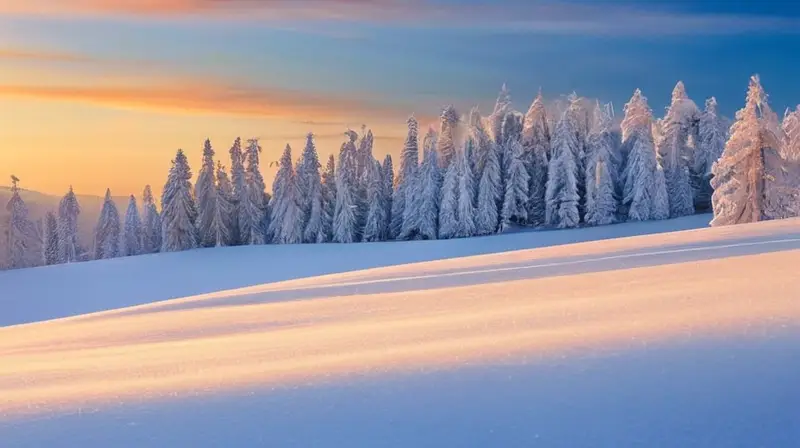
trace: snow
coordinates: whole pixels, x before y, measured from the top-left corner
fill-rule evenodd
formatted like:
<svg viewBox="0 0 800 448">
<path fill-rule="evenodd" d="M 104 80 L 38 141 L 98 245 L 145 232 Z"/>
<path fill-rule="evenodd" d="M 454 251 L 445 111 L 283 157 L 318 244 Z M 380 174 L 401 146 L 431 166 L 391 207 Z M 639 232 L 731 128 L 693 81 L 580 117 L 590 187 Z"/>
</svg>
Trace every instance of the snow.
<svg viewBox="0 0 800 448">
<path fill-rule="evenodd" d="M 796 268 L 800 253 L 800 219 L 708 228 L 709 214 L 677 219 L 557 231 L 530 231 L 466 239 L 383 243 L 250 246 L 199 250 L 0 272 L 0 360 L 0 445 L 9 446 L 521 446 L 799 446 L 800 399 L 798 346 L 800 330 Z"/>
</svg>

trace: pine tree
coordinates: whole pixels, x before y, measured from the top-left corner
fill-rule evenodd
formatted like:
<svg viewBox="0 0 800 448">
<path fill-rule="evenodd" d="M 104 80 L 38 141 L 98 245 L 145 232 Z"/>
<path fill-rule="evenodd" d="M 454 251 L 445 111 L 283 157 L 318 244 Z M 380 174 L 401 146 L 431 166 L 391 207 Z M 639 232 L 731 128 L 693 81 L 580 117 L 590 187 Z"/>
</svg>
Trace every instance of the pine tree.
<svg viewBox="0 0 800 448">
<path fill-rule="evenodd" d="M 433 129 L 429 129 L 424 139 L 423 145 L 424 151 L 424 158 L 420 169 L 415 177 L 415 181 L 410 187 L 406 198 L 407 206 L 405 210 L 406 214 L 403 219 L 403 228 L 400 239 L 436 239 L 437 235 L 440 187 L 440 170 L 438 164 L 438 157 L 436 145 L 438 138 L 437 134 Z"/>
<path fill-rule="evenodd" d="M 652 114 L 646 100 L 638 88 L 631 99 L 625 106 L 625 116 L 622 122 L 623 144 L 629 150 L 627 163 L 623 172 L 623 179 L 624 185 L 622 202 L 627 208 L 629 221 L 641 221 L 653 219 L 653 201 L 656 194 L 656 187 L 655 178 L 658 165 L 652 130 Z"/>
<path fill-rule="evenodd" d="M 368 242 L 385 241 L 388 237 L 387 233 L 388 229 L 386 211 L 386 204 L 385 187 L 382 168 L 379 162 L 373 159 L 373 165 L 371 169 L 368 168 L 365 173 L 368 180 L 367 197 L 368 208 L 363 235 L 363 241 Z"/>
<path fill-rule="evenodd" d="M 362 132 L 357 146 L 356 155 L 356 174 L 355 178 L 356 182 L 358 219 L 358 227 L 363 230 L 368 212 L 369 205 L 367 202 L 367 188 L 368 190 L 370 171 L 374 162 L 373 147 L 374 137 L 371 130 L 368 130 L 365 125 L 362 125 Z"/>
<path fill-rule="evenodd" d="M 476 235 L 474 193 L 475 189 L 473 173 L 469 166 L 469 162 L 466 150 L 457 152 L 455 163 L 458 163 L 458 197 L 457 226 L 456 237 L 470 237 Z"/>
<path fill-rule="evenodd" d="M 439 215 L 439 239 L 447 239 L 456 237 L 459 226 L 458 222 L 459 190 L 459 181 L 458 164 L 451 164 L 447 169 L 445 173 L 441 190 L 441 195 Z"/>
<path fill-rule="evenodd" d="M 328 242 L 332 240 L 333 226 L 333 218 L 335 213 L 336 199 L 336 184 L 335 163 L 334 156 L 330 154 L 325 170 L 322 175 L 322 194 L 323 202 L 321 222 L 321 230 L 316 241 L 318 243 Z"/>
<path fill-rule="evenodd" d="M 400 170 L 395 178 L 396 186 L 392 198 L 391 227 L 390 231 L 391 238 L 399 238 L 403 229 L 403 219 L 405 215 L 406 199 L 407 191 L 413 184 L 418 169 L 419 161 L 418 134 L 418 121 L 412 116 L 407 120 L 408 131 L 400 161 Z"/>
<path fill-rule="evenodd" d="M 576 227 L 580 224 L 578 181 L 578 167 L 575 159 L 578 152 L 574 148 L 578 146 L 577 133 L 573 127 L 575 123 L 565 111 L 556 127 L 552 144 L 553 151 L 548 170 L 549 174 L 546 192 L 546 224 L 558 228 L 571 228 Z"/>
<path fill-rule="evenodd" d="M 297 169 L 297 181 L 301 196 L 301 208 L 303 215 L 304 242 L 313 243 L 326 240 L 323 231 L 323 198 L 322 183 L 320 173 L 320 164 L 312 133 L 308 133 L 304 151 Z"/>
<path fill-rule="evenodd" d="M 382 165 L 384 185 L 384 193 L 386 200 L 386 219 L 387 227 L 386 231 L 387 239 L 391 238 L 392 206 L 393 208 L 392 202 L 394 190 L 394 178 L 393 161 L 391 155 L 387 154 L 384 159 L 383 165 Z"/>
<path fill-rule="evenodd" d="M 714 190 L 712 200 L 714 215 L 711 225 L 718 226 L 761 221 L 765 214 L 765 181 L 764 150 L 770 148 L 778 148 L 780 142 L 773 125 L 773 114 L 767 102 L 767 96 L 760 82 L 760 78 L 756 75 L 751 78 L 744 109 L 737 112 L 736 121 L 731 128 L 731 136 L 727 142 L 721 158 L 714 165 L 712 169 L 713 177 L 711 183 Z"/>
<path fill-rule="evenodd" d="M 670 207 L 670 217 L 679 217 L 694 214 L 694 196 L 687 170 L 689 161 L 692 155 L 689 146 L 689 139 L 698 118 L 699 112 L 694 102 L 688 98 L 683 83 L 679 81 L 673 91 L 671 104 L 662 122 L 662 135 L 658 147 L 659 158 L 664 170 Z"/>
<path fill-rule="evenodd" d="M 782 128 L 784 135 L 784 140 L 782 152 L 782 157 L 786 160 L 792 162 L 800 162 L 800 105 L 798 105 L 794 111 L 786 110 L 782 124 Z"/>
<path fill-rule="evenodd" d="M 60 263 L 59 248 L 60 245 L 57 218 L 53 212 L 47 212 L 45 220 L 45 229 L 43 249 L 43 260 L 45 265 L 54 265 Z"/>
<path fill-rule="evenodd" d="M 583 104 L 584 100 L 578 96 L 574 91 L 567 98 L 569 105 L 565 113 L 567 118 L 570 122 L 570 127 L 575 135 L 575 140 L 577 144 L 571 149 L 574 151 L 574 159 L 577 169 L 576 173 L 577 187 L 579 198 L 579 215 L 582 220 L 586 212 L 586 194 L 585 163 L 587 152 L 588 130 L 588 112 Z"/>
<path fill-rule="evenodd" d="M 71 186 L 70 187 L 68 193 L 62 198 L 59 204 L 58 214 L 59 250 L 59 263 L 70 263 L 78 261 L 79 250 L 78 231 L 78 217 L 81 211 L 79 204 Z"/>
<path fill-rule="evenodd" d="M 232 232 L 231 239 L 234 245 L 245 244 L 249 244 L 249 233 L 248 220 L 246 215 L 247 211 L 245 207 L 247 203 L 247 177 L 244 165 L 244 157 L 241 146 L 241 139 L 237 137 L 234 142 L 229 152 L 231 159 L 231 178 L 233 190 L 233 200 L 234 212 L 232 215 L 231 226 Z"/>
<path fill-rule="evenodd" d="M 502 146 L 505 140 L 502 130 L 503 123 L 508 113 L 512 111 L 512 106 L 510 92 L 505 83 L 501 87 L 492 115 L 489 118 L 492 136 L 498 148 Z M 500 160 L 501 165 L 502 167 L 502 160 Z"/>
<path fill-rule="evenodd" d="M 534 226 L 541 226 L 545 224 L 545 199 L 550 148 L 550 134 L 547 121 L 547 116 L 542 96 L 541 90 L 527 112 L 525 117 L 522 134 L 522 144 L 525 155 L 526 166 L 529 176 L 529 199 L 527 205 L 528 223 Z"/>
<path fill-rule="evenodd" d="M 233 203 L 233 187 L 230 181 L 223 165 L 218 160 L 216 171 L 216 187 L 214 213 L 211 224 L 210 230 L 214 247 L 220 247 L 229 246 L 232 242 L 232 229 L 233 219 L 235 215 Z"/>
<path fill-rule="evenodd" d="M 41 258 L 36 239 L 35 225 L 28 219 L 28 209 L 20 194 L 19 179 L 12 174 L 11 178 L 12 182 L 11 197 L 5 208 L 9 214 L 6 226 L 6 232 L 7 266 L 11 269 L 25 268 L 35 266 L 41 262 Z"/>
<path fill-rule="evenodd" d="M 498 230 L 499 218 L 497 203 L 503 198 L 501 194 L 501 181 L 500 177 L 501 173 L 497 152 L 492 148 L 493 144 L 486 153 L 486 157 L 482 171 L 478 189 L 478 194 L 476 216 L 476 233 L 479 235 L 488 235 L 494 233 Z M 482 137 L 477 141 L 482 141 Z M 481 131 L 478 131 L 480 136 Z"/>
<path fill-rule="evenodd" d="M 345 134 L 349 139 L 342 145 L 339 156 L 338 168 L 336 172 L 336 205 L 333 222 L 333 241 L 340 243 L 351 243 L 359 241 L 358 213 L 355 156 L 356 152 L 355 142 L 357 137 L 354 131 L 349 131 Z"/>
<path fill-rule="evenodd" d="M 267 196 L 265 192 L 266 187 L 259 166 L 259 158 L 262 149 L 257 139 L 249 139 L 247 143 L 244 196 L 239 204 L 239 224 L 241 243 L 249 245 L 260 245 L 268 243 L 265 231 L 264 223 L 267 218 Z M 237 189 L 237 180 L 234 174 L 234 193 Z"/>
<path fill-rule="evenodd" d="M 215 172 L 214 151 L 208 138 L 204 143 L 202 163 L 195 186 L 195 196 L 197 204 L 198 214 L 197 222 L 199 241 L 200 245 L 204 247 L 210 247 L 214 246 L 214 236 L 211 230 L 211 224 L 215 211 L 216 197 Z"/>
<path fill-rule="evenodd" d="M 174 252 L 198 248 L 198 239 L 196 229 L 197 209 L 190 180 L 192 176 L 188 161 L 183 151 L 179 149 L 173 162 L 162 195 L 162 213 L 161 217 L 162 225 L 162 252 Z"/>
<path fill-rule="evenodd" d="M 656 220 L 662 220 L 670 218 L 670 199 L 666 181 L 666 177 L 662 166 L 658 163 L 654 178 L 652 214 L 651 219 Z"/>
<path fill-rule="evenodd" d="M 143 213 L 142 222 L 143 232 L 142 253 L 148 254 L 158 252 L 162 245 L 162 228 L 161 217 L 157 209 L 150 185 L 146 185 L 143 194 Z"/>
<path fill-rule="evenodd" d="M 443 110 L 440 117 L 440 130 L 438 138 L 437 147 L 439 153 L 437 158 L 441 169 L 446 169 L 455 160 L 456 154 L 456 142 L 457 138 L 456 134 L 458 130 L 459 118 L 458 114 L 452 105 L 448 105 Z"/>
<path fill-rule="evenodd" d="M 269 229 L 269 233 L 274 236 L 274 241 L 279 244 L 297 244 L 303 242 L 303 219 L 300 201 L 301 191 L 292 164 L 291 146 L 287 144 L 280 160 L 280 167 L 273 184 L 272 208 L 271 223 Z"/>
<path fill-rule="evenodd" d="M 142 254 L 142 225 L 135 197 L 132 194 L 129 199 L 129 204 L 126 212 L 123 232 L 121 244 L 121 256 L 133 256 Z"/>
<path fill-rule="evenodd" d="M 501 217 L 501 231 L 507 230 L 511 227 L 512 223 L 522 224 L 526 223 L 528 219 L 527 212 L 527 207 L 529 199 L 529 184 L 530 180 L 528 172 L 525 165 L 523 147 L 519 139 L 511 137 L 506 143 L 509 149 L 506 155 L 508 167 L 506 175 L 505 188 Z"/>
<path fill-rule="evenodd" d="M 698 127 L 698 138 L 692 166 L 692 183 L 696 192 L 695 199 L 695 209 L 703 211 L 708 210 L 711 206 L 711 196 L 713 192 L 710 182 L 712 176 L 711 172 L 713 165 L 721 156 L 727 140 L 727 130 L 724 122 L 718 113 L 718 108 L 716 99 L 712 97 L 706 100 L 704 112 L 700 116 Z"/>
<path fill-rule="evenodd" d="M 612 129 L 611 105 L 602 106 L 598 103 L 595 109 L 595 118 L 593 128 L 589 135 L 587 147 L 586 172 L 586 210 L 585 221 L 591 225 L 604 225 L 614 222 L 617 208 L 618 161 L 614 149 Z M 600 173 L 605 177 L 599 178 Z"/>
<path fill-rule="evenodd" d="M 121 230 L 120 216 L 117 208 L 112 198 L 110 189 L 107 189 L 103 205 L 97 225 L 95 229 L 94 248 L 94 260 L 117 258 L 121 255 Z"/>
</svg>

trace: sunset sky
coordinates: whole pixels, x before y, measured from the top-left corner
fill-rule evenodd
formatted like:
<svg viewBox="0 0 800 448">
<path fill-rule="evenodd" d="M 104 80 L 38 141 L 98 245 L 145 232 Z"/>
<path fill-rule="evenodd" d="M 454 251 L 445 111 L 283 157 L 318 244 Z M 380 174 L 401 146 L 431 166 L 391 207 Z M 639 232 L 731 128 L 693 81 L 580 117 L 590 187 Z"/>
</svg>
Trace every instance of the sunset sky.
<svg viewBox="0 0 800 448">
<path fill-rule="evenodd" d="M 508 82 L 516 108 L 525 111 L 540 86 L 550 99 L 574 90 L 584 96 L 614 102 L 618 112 L 636 87 L 642 88 L 657 115 L 661 115 L 676 81 L 682 78 L 690 95 L 699 103 L 715 94 L 725 115 L 731 115 L 742 104 L 749 75 L 758 71 L 777 111 L 800 102 L 800 7 L 787 2 L 599 0 L 293 0 L 0 0 L 0 186 L 12 172 L 22 179 L 24 188 L 60 194 L 71 184 L 82 194 L 100 194 L 109 186 L 116 195 L 138 194 L 148 182 L 159 192 L 176 148 L 184 148 L 196 170 L 203 140 L 209 137 L 226 165 L 228 148 L 235 137 L 261 137 L 264 150 L 263 172 L 269 183 L 276 168 L 268 168 L 288 141 L 299 155 L 307 131 L 315 131 L 322 158 L 338 149 L 347 126 L 357 129 L 365 122 L 376 133 L 376 154 L 399 153 L 408 114 L 415 113 L 425 125 L 433 121 L 442 105 L 452 103 L 463 112 L 476 103 L 488 115 L 501 83 Z"/>
</svg>

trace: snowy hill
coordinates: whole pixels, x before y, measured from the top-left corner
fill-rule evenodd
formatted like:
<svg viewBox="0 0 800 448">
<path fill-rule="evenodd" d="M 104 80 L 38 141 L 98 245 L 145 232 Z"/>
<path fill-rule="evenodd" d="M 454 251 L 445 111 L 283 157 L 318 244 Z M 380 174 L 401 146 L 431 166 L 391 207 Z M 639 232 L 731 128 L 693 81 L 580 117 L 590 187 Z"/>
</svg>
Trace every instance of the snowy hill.
<svg viewBox="0 0 800 448">
<path fill-rule="evenodd" d="M 0 311 L 5 327 L 0 329 L 0 439 L 9 446 L 436 446 L 571 447 L 580 446 L 799 446 L 799 399 L 800 290 L 797 286 L 797 265 L 800 260 L 800 219 L 662 233 L 666 226 L 698 227 L 708 216 L 679 220 L 557 232 L 527 232 L 493 237 L 431 242 L 231 248 L 121 259 L 2 273 Z M 76 317 L 19 325 L 64 316 Z"/>
</svg>

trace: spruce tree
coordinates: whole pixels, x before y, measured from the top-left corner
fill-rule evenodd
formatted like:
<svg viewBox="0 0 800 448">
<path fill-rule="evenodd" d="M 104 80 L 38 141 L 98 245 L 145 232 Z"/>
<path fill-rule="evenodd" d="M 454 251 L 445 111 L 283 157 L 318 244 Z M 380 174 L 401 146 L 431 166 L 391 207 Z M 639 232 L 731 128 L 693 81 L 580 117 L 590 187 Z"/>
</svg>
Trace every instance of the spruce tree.
<svg viewBox="0 0 800 448">
<path fill-rule="evenodd" d="M 710 181 L 712 176 L 711 172 L 713 165 L 721 156 L 727 140 L 727 132 L 726 125 L 719 115 L 716 98 L 712 97 L 706 100 L 705 109 L 700 115 L 698 127 L 698 137 L 693 159 L 691 174 L 693 187 L 696 192 L 695 199 L 695 208 L 699 211 L 705 211 L 711 208 L 711 196 L 713 192 Z"/>
<path fill-rule="evenodd" d="M 403 227 L 403 219 L 405 215 L 406 197 L 408 193 L 408 189 L 412 186 L 418 170 L 419 160 L 418 133 L 418 121 L 412 116 L 407 120 L 408 130 L 400 160 L 400 169 L 395 179 L 396 187 L 393 193 L 392 200 L 391 225 L 390 234 L 390 238 L 399 238 L 402 233 Z"/>
<path fill-rule="evenodd" d="M 655 173 L 654 180 L 652 214 L 651 219 L 656 220 L 662 220 L 670 218 L 670 203 L 671 199 L 669 196 L 665 173 L 659 162 Z"/>
<path fill-rule="evenodd" d="M 213 238 L 213 243 L 214 247 L 222 247 L 231 245 L 232 241 L 232 228 L 234 215 L 233 188 L 223 165 L 218 160 L 216 172 L 216 188 L 214 212 L 212 219 L 210 232 Z"/>
<path fill-rule="evenodd" d="M 458 222 L 459 188 L 459 181 L 458 164 L 451 164 L 447 169 L 444 176 L 441 192 L 440 208 L 439 213 L 439 239 L 447 239 L 456 237 L 459 226 Z"/>
<path fill-rule="evenodd" d="M 565 111 L 556 127 L 552 143 L 552 157 L 549 164 L 549 174 L 546 192 L 546 223 L 550 226 L 560 228 L 573 228 L 578 226 L 580 222 L 579 205 L 580 198 L 578 187 L 578 167 L 575 159 L 578 151 L 574 149 L 580 144 L 577 140 L 578 134 L 574 128 L 575 123 Z"/>
<path fill-rule="evenodd" d="M 385 241 L 388 237 L 387 233 L 388 227 L 386 220 L 386 199 L 382 168 L 379 162 L 373 159 L 373 164 L 371 169 L 367 168 L 365 172 L 365 176 L 368 181 L 367 190 L 367 200 L 368 208 L 363 235 L 363 241 L 368 242 Z"/>
<path fill-rule="evenodd" d="M 662 135 L 658 148 L 659 158 L 664 171 L 670 208 L 670 217 L 679 217 L 694 214 L 694 194 L 691 187 L 691 182 L 688 172 L 688 162 L 692 156 L 689 146 L 689 140 L 698 117 L 699 113 L 695 104 L 687 95 L 683 83 L 679 81 L 673 90 L 671 104 L 662 122 Z"/>
<path fill-rule="evenodd" d="M 46 212 L 45 222 L 43 252 L 43 260 L 45 265 L 54 265 L 60 263 L 59 248 L 60 244 L 59 239 L 58 225 L 56 215 L 52 212 Z"/>
<path fill-rule="evenodd" d="M 586 223 L 592 225 L 602 225 L 609 224 L 615 221 L 618 198 L 617 192 L 619 161 L 614 150 L 614 138 L 612 132 L 611 104 L 602 106 L 598 103 L 595 109 L 594 125 L 589 135 L 587 147 L 587 157 L 585 167 L 586 214 L 585 219 Z M 601 173 L 604 177 L 600 178 Z"/>
<path fill-rule="evenodd" d="M 529 176 L 529 198 L 527 204 L 528 223 L 534 226 L 541 226 L 545 224 L 545 199 L 547 180 L 547 174 L 551 144 L 546 112 L 542 96 L 540 91 L 525 116 L 522 134 L 522 144 L 525 155 L 526 166 Z"/>
<path fill-rule="evenodd" d="M 316 241 L 318 243 L 331 242 L 333 234 L 333 218 L 335 213 L 336 201 L 336 184 L 335 163 L 334 156 L 330 154 L 325 170 L 322 175 L 322 196 L 323 202 L 321 222 L 321 230 Z"/>
<path fill-rule="evenodd" d="M 231 178 L 233 190 L 233 199 L 234 213 L 232 214 L 231 227 L 232 231 L 231 240 L 235 245 L 244 244 L 249 244 L 249 233 L 248 220 L 246 215 L 247 211 L 245 207 L 247 194 L 247 177 L 244 165 L 244 157 L 241 145 L 241 139 L 237 137 L 234 142 L 229 152 L 231 160 Z"/>
<path fill-rule="evenodd" d="M 70 263 L 78 261 L 79 252 L 78 229 L 78 217 L 81 211 L 77 198 L 74 193 L 72 186 L 70 186 L 69 190 L 59 203 L 58 216 L 59 246 L 59 263 Z"/>
<path fill-rule="evenodd" d="M 625 116 L 622 122 L 623 146 L 627 147 L 628 157 L 622 176 L 624 185 L 623 189 L 622 202 L 627 208 L 628 221 L 643 221 L 653 219 L 654 203 L 654 198 L 664 193 L 656 190 L 661 187 L 655 183 L 656 172 L 658 165 L 652 129 L 653 124 L 652 113 L 642 92 L 637 89 L 631 99 L 624 107 Z"/>
<path fill-rule="evenodd" d="M 491 129 L 490 130 L 493 138 L 498 148 L 502 147 L 506 137 L 503 134 L 503 123 L 508 113 L 512 111 L 512 107 L 510 93 L 505 83 L 502 86 L 497 98 L 493 112 L 489 119 Z M 503 162 L 500 159 L 501 167 Z"/>
<path fill-rule="evenodd" d="M 456 143 L 459 120 L 458 114 L 452 105 L 448 105 L 443 110 L 440 117 L 440 131 L 438 137 L 437 148 L 439 153 L 437 158 L 441 169 L 446 170 L 449 165 L 455 160 L 456 154 Z"/>
<path fill-rule="evenodd" d="M 384 159 L 382 167 L 383 173 L 384 189 L 384 193 L 386 200 L 386 223 L 387 227 L 386 231 L 387 239 L 391 238 L 392 206 L 393 208 L 392 202 L 394 191 L 394 176 L 393 161 L 391 155 L 387 154 Z"/>
<path fill-rule="evenodd" d="M 345 134 L 348 140 L 342 144 L 339 155 L 338 168 L 336 172 L 336 204 L 333 222 L 333 241 L 340 243 L 351 243 L 359 241 L 358 214 L 355 156 L 356 152 L 355 142 L 357 137 L 354 131 L 349 131 Z"/>
<path fill-rule="evenodd" d="M 267 196 L 265 192 L 266 187 L 259 166 L 259 158 L 262 149 L 257 139 L 248 139 L 245 156 L 246 162 L 244 195 L 239 205 L 239 236 L 243 244 L 252 245 L 260 245 L 268 243 L 264 222 L 267 218 Z M 234 193 L 237 189 L 236 180 L 234 176 Z"/>
<path fill-rule="evenodd" d="M 297 169 L 297 182 L 301 197 L 300 203 L 303 216 L 303 240 L 307 243 L 313 243 L 326 240 L 323 231 L 323 199 L 322 182 L 320 174 L 320 164 L 312 133 L 308 133 L 305 148 Z"/>
<path fill-rule="evenodd" d="M 567 97 L 569 105 L 565 113 L 570 121 L 570 126 L 575 135 L 575 140 L 578 144 L 572 148 L 575 153 L 574 159 L 577 169 L 576 173 L 577 187 L 579 198 L 579 215 L 582 220 L 586 212 L 586 181 L 585 176 L 586 172 L 585 163 L 587 152 L 588 133 L 589 133 L 588 119 L 589 115 L 583 104 L 585 101 L 574 92 Z"/>
<path fill-rule="evenodd" d="M 794 111 L 787 109 L 784 115 L 782 126 L 784 137 L 781 154 L 784 159 L 791 162 L 800 162 L 800 105 L 798 105 Z"/>
<path fill-rule="evenodd" d="M 441 192 L 441 172 L 438 164 L 436 147 L 438 134 L 430 128 L 424 139 L 424 157 L 419 174 L 418 188 L 420 192 L 418 196 L 419 206 L 415 221 L 420 238 L 431 240 L 436 239 L 438 234 L 439 205 Z"/>
<path fill-rule="evenodd" d="M 112 198 L 110 189 L 107 189 L 104 201 L 95 231 L 94 244 L 94 260 L 117 258 L 121 255 L 121 229 L 120 216 L 117 208 Z"/>
<path fill-rule="evenodd" d="M 179 149 L 173 162 L 162 195 L 162 212 L 161 216 L 162 226 L 162 252 L 174 252 L 198 248 L 198 240 L 196 228 L 197 210 L 195 201 L 192 192 L 191 178 L 192 176 L 188 161 L 183 151 Z"/>
<path fill-rule="evenodd" d="M 129 199 L 129 204 L 126 212 L 122 239 L 121 244 L 121 256 L 133 256 L 142 254 L 142 244 L 143 238 L 142 225 L 135 197 L 132 194 Z"/>
<path fill-rule="evenodd" d="M 588 225 L 596 226 L 612 224 L 616 221 L 617 205 L 617 198 L 614 183 L 608 165 L 608 161 L 603 158 L 598 158 L 594 164 L 595 169 L 595 173 L 591 178 L 593 183 L 589 185 L 587 179 L 587 210 L 586 221 Z"/>
<path fill-rule="evenodd" d="M 157 209 L 150 185 L 147 185 L 143 192 L 143 214 L 142 221 L 143 233 L 142 252 L 146 254 L 158 252 L 162 245 L 162 228 L 161 217 Z"/>
<path fill-rule="evenodd" d="M 25 268 L 35 266 L 41 262 L 41 257 L 36 239 L 36 227 L 28 217 L 28 208 L 20 195 L 19 178 L 11 175 L 12 186 L 10 199 L 6 206 L 8 217 L 6 224 L 6 232 L 7 266 L 11 269 Z"/>
<path fill-rule="evenodd" d="M 530 180 L 528 172 L 525 165 L 523 147 L 518 135 L 514 136 L 511 133 L 505 145 L 509 148 L 506 154 L 507 166 L 505 185 L 505 189 L 503 197 L 503 205 L 501 209 L 501 230 L 506 230 L 510 228 L 512 223 L 525 224 L 528 220 L 527 211 L 527 207 L 529 199 L 529 184 Z"/>
<path fill-rule="evenodd" d="M 475 189 L 473 173 L 469 165 L 466 147 L 464 151 L 458 151 L 454 163 L 458 163 L 458 197 L 457 220 L 457 226 L 456 237 L 470 237 L 476 235 L 474 193 Z M 469 139 L 468 144 L 473 141 Z"/>
<path fill-rule="evenodd" d="M 215 153 L 208 138 L 204 143 L 202 163 L 195 186 L 195 197 L 197 202 L 198 216 L 197 220 L 198 234 L 201 246 L 206 247 L 213 247 L 215 242 L 211 229 L 211 225 L 215 212 L 216 199 L 215 170 L 215 163 L 213 158 Z"/>
<path fill-rule="evenodd" d="M 489 141 L 490 145 L 486 152 L 486 156 L 483 167 L 478 189 L 478 194 L 476 216 L 476 233 L 479 235 L 488 235 L 494 233 L 498 230 L 499 220 L 499 216 L 497 204 L 502 198 L 500 189 L 501 183 L 500 177 L 501 173 L 497 152 L 493 148 L 493 143 Z M 478 142 L 483 141 L 485 134 L 482 130 L 478 130 Z"/>
<path fill-rule="evenodd" d="M 279 244 L 297 244 L 303 242 L 303 219 L 300 201 L 301 193 L 292 163 L 291 147 L 287 144 L 280 160 L 280 167 L 273 184 L 272 209 L 271 221 L 269 232 L 273 237 L 275 242 Z"/>
</svg>

